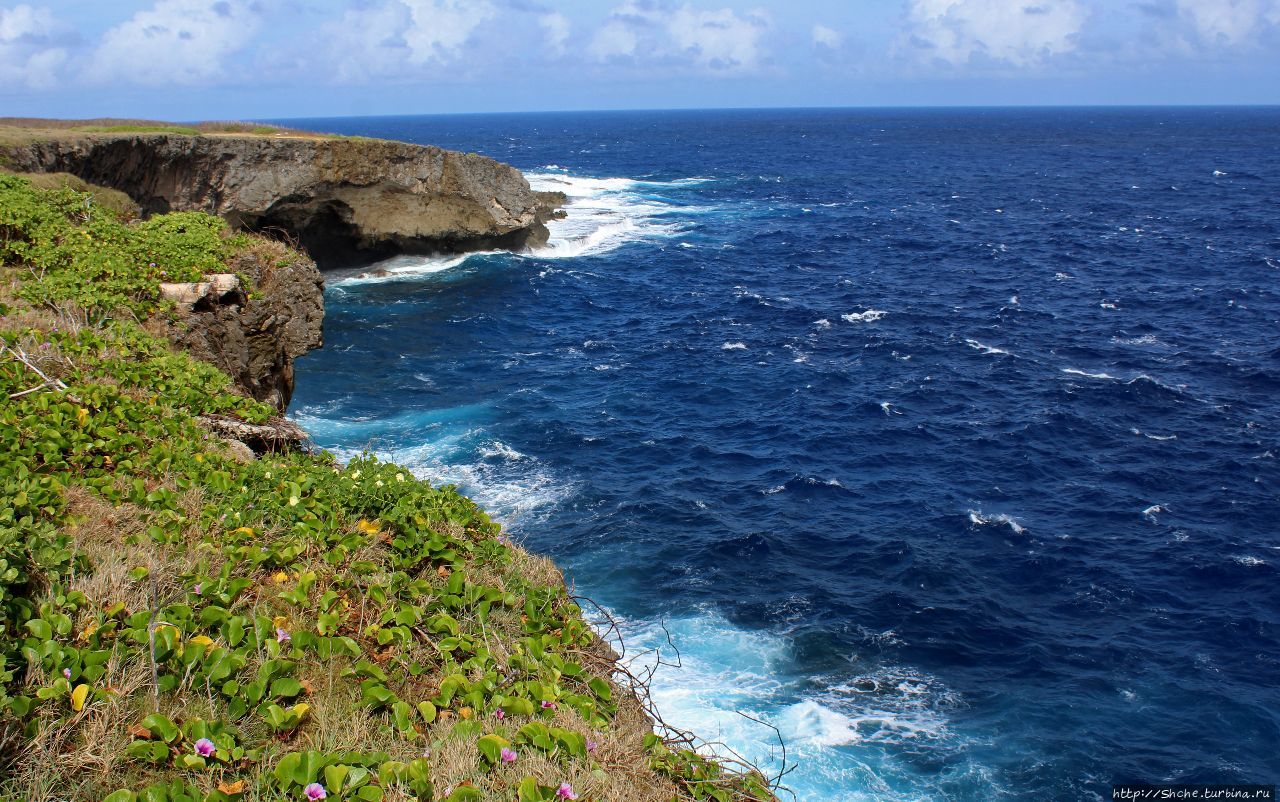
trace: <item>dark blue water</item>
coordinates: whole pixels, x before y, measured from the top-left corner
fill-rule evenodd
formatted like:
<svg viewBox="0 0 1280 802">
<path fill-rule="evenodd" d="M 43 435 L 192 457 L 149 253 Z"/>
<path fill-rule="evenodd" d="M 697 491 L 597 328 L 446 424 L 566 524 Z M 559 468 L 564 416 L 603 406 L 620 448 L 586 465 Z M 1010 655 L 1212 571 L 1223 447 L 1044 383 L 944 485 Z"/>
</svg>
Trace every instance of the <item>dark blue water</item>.
<svg viewBox="0 0 1280 802">
<path fill-rule="evenodd" d="M 799 767 L 787 780 L 801 799 L 1107 799 L 1112 781 L 1273 782 L 1280 778 L 1280 292 L 1280 109 L 626 112 L 306 121 L 319 130 L 397 138 L 484 153 L 524 168 L 539 187 L 566 189 L 575 200 L 546 253 L 396 260 L 392 279 L 331 276 L 325 349 L 301 360 L 293 414 L 339 454 L 369 447 L 464 489 L 498 512 L 520 540 L 559 561 L 575 584 L 621 617 L 634 646 L 665 644 L 662 621 L 682 652 L 682 668 L 659 671 L 656 696 L 670 718 L 770 763 L 774 732 L 734 713 L 741 709 L 778 727 Z"/>
</svg>

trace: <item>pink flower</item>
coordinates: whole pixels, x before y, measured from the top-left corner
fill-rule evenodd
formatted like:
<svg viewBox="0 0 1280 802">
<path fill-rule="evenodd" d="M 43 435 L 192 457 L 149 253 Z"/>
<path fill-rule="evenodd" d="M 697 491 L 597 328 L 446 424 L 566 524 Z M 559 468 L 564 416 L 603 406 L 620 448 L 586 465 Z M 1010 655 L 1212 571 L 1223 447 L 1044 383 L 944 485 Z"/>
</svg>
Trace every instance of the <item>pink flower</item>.
<svg viewBox="0 0 1280 802">
<path fill-rule="evenodd" d="M 207 758 L 213 755 L 217 749 L 215 745 L 209 738 L 201 738 L 195 742 L 194 747 L 196 754 L 203 758 Z"/>
<path fill-rule="evenodd" d="M 500 760 L 504 763 L 512 763 L 516 762 L 518 756 L 516 752 L 506 747 L 502 747 L 500 754 Z"/>
<path fill-rule="evenodd" d="M 282 644 L 291 641 L 291 636 L 289 632 L 282 628 L 277 628 L 276 633 L 277 642 Z"/>
<path fill-rule="evenodd" d="M 573 790 L 571 785 L 567 782 L 562 782 L 556 792 L 556 797 L 560 799 L 570 800 L 574 800 L 578 799 L 578 795 Z"/>
<path fill-rule="evenodd" d="M 194 593 L 198 596 L 202 594 L 202 583 L 197 583 L 194 587 Z"/>
<path fill-rule="evenodd" d="M 325 789 L 321 784 L 313 782 L 304 788 L 304 793 L 308 799 L 313 801 L 327 799 L 327 793 Z"/>
<path fill-rule="evenodd" d="M 63 676 L 67 679 L 70 680 L 72 676 L 72 672 L 70 668 L 64 668 L 62 671 Z"/>
<path fill-rule="evenodd" d="M 541 702 L 541 708 L 545 710 L 546 709 L 553 709 L 553 710 L 557 708 L 557 704 L 552 701 L 547 701 L 545 700 Z"/>
<path fill-rule="evenodd" d="M 494 714 L 498 720 L 504 720 L 506 713 L 501 709 L 497 709 Z"/>
<path fill-rule="evenodd" d="M 598 743 L 593 740 L 588 739 L 585 745 L 588 752 L 595 752 L 598 747 Z"/>
</svg>

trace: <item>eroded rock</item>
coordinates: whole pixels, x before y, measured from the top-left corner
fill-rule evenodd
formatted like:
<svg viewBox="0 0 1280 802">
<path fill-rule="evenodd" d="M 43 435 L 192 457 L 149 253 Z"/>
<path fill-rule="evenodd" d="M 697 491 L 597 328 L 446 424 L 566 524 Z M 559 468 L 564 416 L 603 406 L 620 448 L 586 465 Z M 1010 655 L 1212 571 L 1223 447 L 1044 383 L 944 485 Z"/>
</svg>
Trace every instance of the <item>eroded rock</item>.
<svg viewBox="0 0 1280 802">
<path fill-rule="evenodd" d="M 562 194 L 533 192 L 519 170 L 483 156 L 383 140 L 327 138 L 149 134 L 65 134 L 7 147 L 3 154 L 12 169 L 34 172 L 64 172 L 126 193 L 146 211 L 198 210 L 220 215 L 236 226 L 257 231 L 279 230 L 298 240 L 322 267 L 363 263 L 400 253 L 442 253 L 501 248 L 517 250 L 546 243 L 546 222 L 565 198 Z"/>
</svg>

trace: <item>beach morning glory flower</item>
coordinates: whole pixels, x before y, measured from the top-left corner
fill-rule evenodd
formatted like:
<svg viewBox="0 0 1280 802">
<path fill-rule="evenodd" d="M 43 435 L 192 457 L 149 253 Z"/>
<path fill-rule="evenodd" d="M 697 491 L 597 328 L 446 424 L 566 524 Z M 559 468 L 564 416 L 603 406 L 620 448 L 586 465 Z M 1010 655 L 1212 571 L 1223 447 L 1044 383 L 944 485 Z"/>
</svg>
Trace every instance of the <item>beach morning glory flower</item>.
<svg viewBox="0 0 1280 802">
<path fill-rule="evenodd" d="M 304 793 L 309 800 L 322 800 L 327 798 L 327 793 L 325 789 L 321 784 L 313 782 L 304 788 Z"/>
<path fill-rule="evenodd" d="M 500 758 L 503 763 L 512 763 L 516 762 L 518 756 L 516 752 L 503 746 L 500 753 Z"/>
<path fill-rule="evenodd" d="M 573 790 L 571 785 L 567 782 L 562 782 L 556 792 L 556 797 L 560 799 L 570 800 L 574 800 L 578 799 L 578 795 Z"/>
<path fill-rule="evenodd" d="M 501 709 L 499 709 L 494 712 L 495 717 L 499 720 L 505 719 L 505 712 Z"/>
<path fill-rule="evenodd" d="M 201 757 L 207 758 L 213 755 L 217 749 L 215 745 L 209 738 L 201 738 L 195 742 L 194 747 L 196 754 Z"/>
<path fill-rule="evenodd" d="M 282 644 L 291 641 L 291 636 L 289 632 L 282 628 L 277 628 L 276 633 L 277 642 Z"/>
<path fill-rule="evenodd" d="M 72 672 L 70 668 L 65 668 L 61 671 L 64 677 L 69 680 L 72 676 Z"/>
<path fill-rule="evenodd" d="M 541 702 L 541 709 L 556 709 L 558 705 L 554 702 L 545 700 Z"/>
<path fill-rule="evenodd" d="M 593 740 L 587 740 L 585 746 L 588 752 L 595 752 L 598 747 L 598 743 Z"/>
</svg>

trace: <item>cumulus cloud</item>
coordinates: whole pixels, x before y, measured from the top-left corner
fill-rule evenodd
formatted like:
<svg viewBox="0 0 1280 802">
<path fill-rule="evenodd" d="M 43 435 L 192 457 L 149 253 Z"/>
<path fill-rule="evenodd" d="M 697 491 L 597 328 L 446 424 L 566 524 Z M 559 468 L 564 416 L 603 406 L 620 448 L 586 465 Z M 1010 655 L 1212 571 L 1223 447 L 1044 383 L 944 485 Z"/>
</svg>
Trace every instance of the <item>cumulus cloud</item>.
<svg viewBox="0 0 1280 802">
<path fill-rule="evenodd" d="M 68 57 L 69 31 L 57 21 L 50 10 L 21 4 L 11 9 L 0 8 L 0 84 L 40 90 L 53 88 L 58 82 L 58 76 Z"/>
<path fill-rule="evenodd" d="M 104 33 L 84 72 L 84 77 L 91 82 L 120 82 L 156 85 L 214 83 L 227 77 L 230 57 L 248 45 L 261 26 L 261 10 L 257 3 L 240 0 L 160 0 L 150 9 L 140 12 Z"/>
<path fill-rule="evenodd" d="M 376 5 L 347 10 L 339 20 L 324 27 L 321 32 L 322 46 L 320 50 L 324 63 L 316 66 L 341 82 L 356 83 L 374 79 L 404 77 L 421 74 L 430 67 L 446 64 L 459 58 L 477 28 L 494 15 L 493 5 L 485 0 L 473 3 L 462 0 L 393 0 Z"/>
<path fill-rule="evenodd" d="M 1089 8 L 1078 0 L 908 0 L 908 46 L 926 61 L 957 66 L 986 63 L 1023 68 L 1038 66 L 1052 58 L 1075 50 L 1078 38 L 1089 16 Z"/>
<path fill-rule="evenodd" d="M 570 20 L 565 16 L 557 12 L 545 14 L 539 17 L 538 22 L 545 32 L 548 49 L 555 55 L 563 55 L 566 50 L 566 46 L 571 30 Z"/>
<path fill-rule="evenodd" d="M 764 59 L 763 38 L 770 28 L 770 20 L 764 11 L 737 12 L 730 8 L 700 10 L 687 3 L 676 8 L 664 3 L 634 0 L 614 8 L 608 20 L 598 29 L 589 46 L 588 53 L 597 60 L 607 62 L 642 60 L 689 66 L 712 72 L 747 72 L 759 69 Z"/>
<path fill-rule="evenodd" d="M 831 28 L 821 24 L 815 24 L 812 29 L 811 34 L 812 43 L 815 47 L 819 47 L 834 50 L 838 49 L 843 44 L 843 36 L 837 31 Z"/>
<path fill-rule="evenodd" d="M 1280 0 L 1177 0 L 1177 8 L 1179 15 L 1190 23 L 1198 40 L 1206 46 L 1235 46 L 1252 41 L 1264 28 L 1280 26 Z"/>
</svg>

